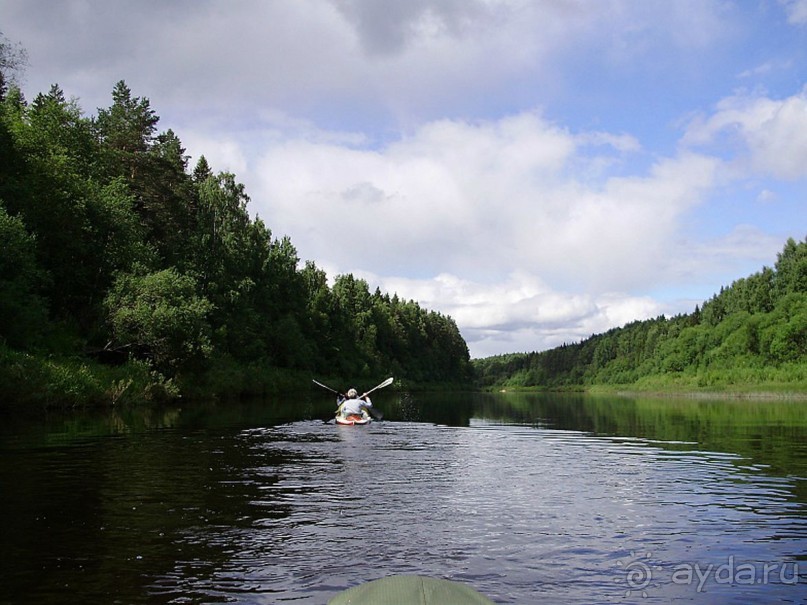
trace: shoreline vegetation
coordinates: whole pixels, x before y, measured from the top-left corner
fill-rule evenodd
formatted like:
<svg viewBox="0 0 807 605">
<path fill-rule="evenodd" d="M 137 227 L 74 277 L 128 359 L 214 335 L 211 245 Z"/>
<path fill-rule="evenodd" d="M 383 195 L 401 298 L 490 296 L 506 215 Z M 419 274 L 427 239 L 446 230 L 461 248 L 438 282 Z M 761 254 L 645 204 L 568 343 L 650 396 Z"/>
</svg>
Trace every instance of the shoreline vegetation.
<svg viewBox="0 0 807 605">
<path fill-rule="evenodd" d="M 142 361 L 131 360 L 121 365 L 109 366 L 85 357 L 44 357 L 34 354 L 11 351 L 0 344 L 0 410 L 14 411 L 100 407 L 158 405 L 183 401 L 231 400 L 296 393 L 311 388 L 311 372 L 305 370 L 244 365 L 236 363 L 211 365 L 205 375 L 195 374 L 167 378 Z M 468 383 L 446 382 L 416 382 L 397 378 L 391 390 L 410 392 L 464 391 L 471 388 Z M 363 377 L 347 380 L 343 377 L 320 377 L 328 383 L 360 384 L 368 380 Z"/>
<path fill-rule="evenodd" d="M 545 389 L 538 387 L 488 388 L 484 391 L 502 394 L 580 394 L 595 396 L 611 396 L 633 398 L 646 398 L 662 400 L 667 399 L 707 400 L 768 401 L 807 401 L 807 387 L 797 388 L 787 385 L 780 390 L 769 385 L 748 385 L 743 388 L 727 388 L 698 390 L 684 387 L 661 389 L 639 388 L 635 385 L 611 385 L 607 386 L 596 385 L 589 387 L 580 386 L 563 389 Z"/>
</svg>

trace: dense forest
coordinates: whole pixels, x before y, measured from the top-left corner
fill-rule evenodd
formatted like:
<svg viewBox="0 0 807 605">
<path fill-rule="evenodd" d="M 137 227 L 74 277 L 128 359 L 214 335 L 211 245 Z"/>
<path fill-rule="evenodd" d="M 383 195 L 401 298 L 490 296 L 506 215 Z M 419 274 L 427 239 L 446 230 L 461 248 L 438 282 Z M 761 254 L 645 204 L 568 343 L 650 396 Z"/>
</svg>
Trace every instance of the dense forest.
<svg viewBox="0 0 807 605">
<path fill-rule="evenodd" d="M 122 80 L 114 86 L 111 106 L 90 117 L 56 85 L 30 102 L 4 77 L 0 81 L 0 242 L 0 399 L 40 401 L 166 397 L 205 392 L 265 392 L 312 376 L 371 381 L 391 374 L 412 383 L 468 383 L 472 371 L 467 346 L 452 318 L 421 308 L 416 302 L 370 289 L 367 283 L 348 274 L 331 279 L 311 261 L 302 264 L 290 239 L 275 236 L 264 222 L 248 213 L 249 196 L 233 174 L 215 171 L 202 156 L 191 170 L 179 137 L 171 130 L 158 132 L 158 118 L 147 98 L 135 96 Z"/>
<path fill-rule="evenodd" d="M 484 387 L 528 387 L 563 388 L 599 385 L 633 386 L 638 388 L 733 389 L 758 388 L 807 390 L 807 239 L 800 243 L 790 238 L 778 256 L 774 268 L 765 268 L 724 288 L 692 313 L 634 322 L 576 343 L 541 352 L 501 355 L 473 361 L 478 381 Z"/>
</svg>

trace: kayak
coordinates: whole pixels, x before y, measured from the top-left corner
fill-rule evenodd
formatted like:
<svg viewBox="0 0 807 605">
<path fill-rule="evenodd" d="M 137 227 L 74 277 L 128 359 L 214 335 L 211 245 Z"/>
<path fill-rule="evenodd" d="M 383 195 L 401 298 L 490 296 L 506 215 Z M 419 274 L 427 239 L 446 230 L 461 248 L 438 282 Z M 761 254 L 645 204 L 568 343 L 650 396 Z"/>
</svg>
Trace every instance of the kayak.
<svg viewBox="0 0 807 605">
<path fill-rule="evenodd" d="M 336 423 L 342 425 L 354 426 L 355 425 L 365 425 L 371 422 L 371 416 L 363 409 L 361 414 L 352 414 L 345 416 L 340 413 L 336 413 L 335 419 Z"/>
<path fill-rule="evenodd" d="M 364 425 L 369 423 L 373 419 L 382 420 L 383 414 L 373 408 L 369 398 L 369 394 L 381 388 L 388 386 L 393 383 L 393 378 L 391 376 L 380 384 L 364 393 L 359 398 L 356 389 L 350 388 L 346 395 L 313 379 L 313 382 L 319 386 L 328 390 L 337 395 L 337 403 L 338 407 L 335 416 L 336 423 L 342 425 Z M 345 415 L 341 412 L 349 394 L 354 399 L 365 400 L 357 406 L 351 405 L 351 409 L 362 409 L 361 414 Z M 370 409 L 372 413 L 368 413 L 366 408 Z M 330 422 L 329 419 L 324 422 Z"/>
</svg>

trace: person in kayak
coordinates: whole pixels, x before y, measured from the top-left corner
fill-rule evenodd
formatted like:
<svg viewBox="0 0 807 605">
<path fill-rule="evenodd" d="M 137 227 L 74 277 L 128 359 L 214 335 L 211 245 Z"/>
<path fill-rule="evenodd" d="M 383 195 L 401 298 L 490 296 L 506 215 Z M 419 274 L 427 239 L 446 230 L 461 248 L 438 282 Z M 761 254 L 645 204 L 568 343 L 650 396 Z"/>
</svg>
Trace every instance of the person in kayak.
<svg viewBox="0 0 807 605">
<path fill-rule="evenodd" d="M 361 417 L 363 410 L 371 408 L 373 405 L 368 395 L 358 396 L 358 392 L 354 387 L 348 390 L 346 398 L 342 398 L 339 402 L 339 410 L 343 417 L 348 417 L 355 414 Z"/>
</svg>

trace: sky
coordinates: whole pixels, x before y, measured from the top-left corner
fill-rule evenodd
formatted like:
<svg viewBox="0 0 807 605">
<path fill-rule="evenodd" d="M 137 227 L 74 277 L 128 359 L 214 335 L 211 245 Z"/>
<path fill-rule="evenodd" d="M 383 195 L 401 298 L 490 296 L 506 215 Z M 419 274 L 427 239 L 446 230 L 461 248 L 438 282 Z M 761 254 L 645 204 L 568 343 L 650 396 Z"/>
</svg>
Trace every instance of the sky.
<svg viewBox="0 0 807 605">
<path fill-rule="evenodd" d="M 90 116 L 111 105 L 114 83 L 124 79 L 135 96 L 148 98 L 163 130 L 173 129 L 186 148 L 191 168 L 202 154 L 216 171 L 232 171 L 250 194 L 250 210 L 267 224 L 275 237 L 289 236 L 302 261 L 312 260 L 332 278 L 349 272 L 378 288 L 454 318 L 474 357 L 544 350 L 641 319 L 689 312 L 733 281 L 774 265 L 788 237 L 802 242 L 807 234 L 807 0 L 137 0 L 4 0 L 0 4 L 0 32 L 27 50 L 29 63 L 20 83 L 28 101 L 57 83 Z"/>
</svg>

